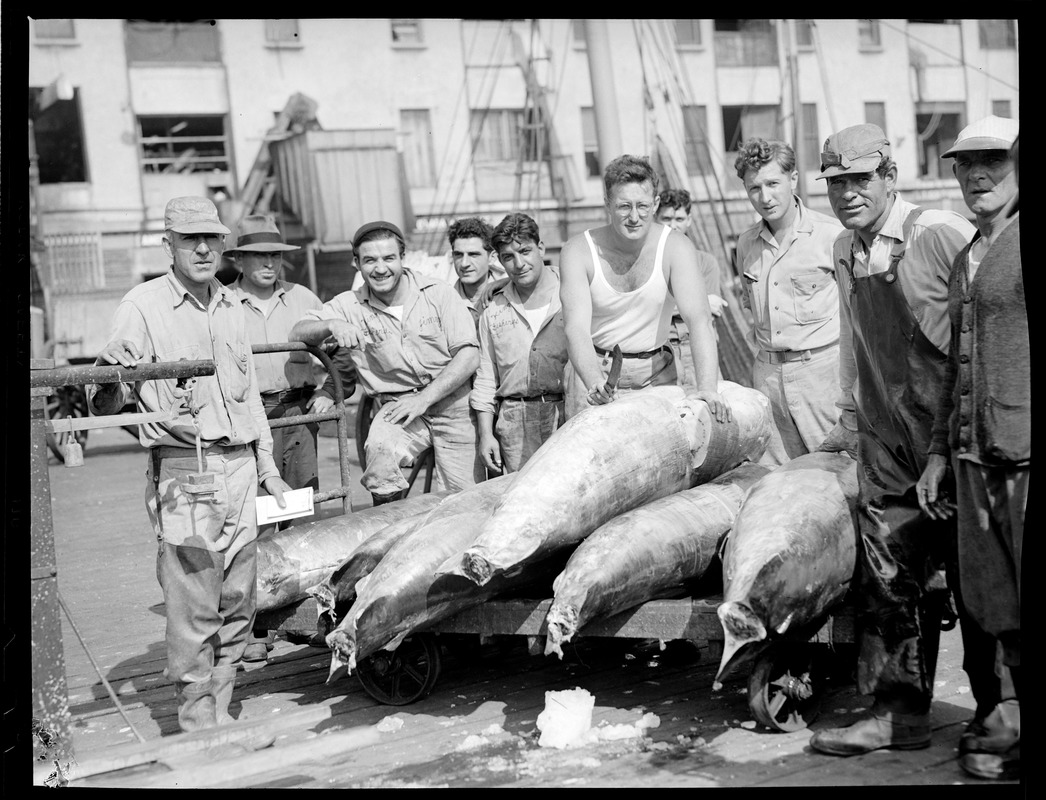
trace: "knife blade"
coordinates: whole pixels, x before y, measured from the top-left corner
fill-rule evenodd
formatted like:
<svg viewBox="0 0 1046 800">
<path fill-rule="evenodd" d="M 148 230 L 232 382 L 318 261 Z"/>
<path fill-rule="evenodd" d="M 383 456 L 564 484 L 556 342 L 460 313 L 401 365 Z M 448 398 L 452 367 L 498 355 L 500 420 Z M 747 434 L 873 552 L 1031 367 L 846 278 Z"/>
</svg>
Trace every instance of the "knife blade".
<svg viewBox="0 0 1046 800">
<path fill-rule="evenodd" d="M 622 365 L 623 357 L 621 349 L 619 345 L 615 345 L 611 354 L 611 364 L 605 387 L 608 394 L 612 394 L 616 390 L 620 376 Z"/>
</svg>

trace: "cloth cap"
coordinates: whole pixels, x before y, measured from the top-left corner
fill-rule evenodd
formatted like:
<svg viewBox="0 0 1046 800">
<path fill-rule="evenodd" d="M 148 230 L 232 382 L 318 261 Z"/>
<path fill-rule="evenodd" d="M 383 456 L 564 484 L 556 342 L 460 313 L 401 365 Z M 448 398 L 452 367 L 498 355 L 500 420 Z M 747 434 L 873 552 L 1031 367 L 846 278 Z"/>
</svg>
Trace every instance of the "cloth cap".
<svg viewBox="0 0 1046 800">
<path fill-rule="evenodd" d="M 352 241 L 353 252 L 358 251 L 360 241 L 365 235 L 374 231 L 385 230 L 394 234 L 401 240 L 405 242 L 405 238 L 399 228 L 394 224 L 390 222 L 380 220 L 367 223 L 361 226 L 354 235 Z"/>
<path fill-rule="evenodd" d="M 237 252 L 273 252 L 299 250 L 301 247 L 285 244 L 273 217 L 260 214 L 244 216 L 238 227 L 239 232 L 235 248 L 225 249 L 225 255 Z"/>
<path fill-rule="evenodd" d="M 951 148 L 942 154 L 941 158 L 950 158 L 955 156 L 958 152 L 976 150 L 1009 150 L 1018 135 L 1019 129 L 1019 121 L 1012 119 L 991 115 L 969 125 L 960 132 Z"/>
<path fill-rule="evenodd" d="M 183 234 L 230 234 L 230 230 L 221 223 L 215 205 L 207 198 L 196 196 L 186 196 L 171 199 L 166 205 L 164 220 L 164 229 Z"/>
<path fill-rule="evenodd" d="M 883 158 L 891 155 L 890 143 L 882 129 L 875 124 L 865 123 L 846 128 L 828 137 L 824 144 L 821 156 L 821 171 L 818 179 L 849 173 L 854 174 L 872 172 L 877 169 Z"/>
</svg>

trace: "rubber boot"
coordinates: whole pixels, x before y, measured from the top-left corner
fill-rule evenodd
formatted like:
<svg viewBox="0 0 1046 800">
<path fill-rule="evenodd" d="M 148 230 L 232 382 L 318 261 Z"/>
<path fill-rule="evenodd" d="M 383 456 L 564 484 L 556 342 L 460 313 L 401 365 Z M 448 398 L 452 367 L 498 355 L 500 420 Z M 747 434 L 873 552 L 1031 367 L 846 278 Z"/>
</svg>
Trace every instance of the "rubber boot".
<svg viewBox="0 0 1046 800">
<path fill-rule="evenodd" d="M 212 694 L 213 682 L 209 677 L 207 680 L 195 682 L 175 682 L 178 707 L 178 718 L 179 726 L 183 732 L 193 732 L 217 726 L 215 700 Z"/>
<path fill-rule="evenodd" d="M 228 712 L 236 679 L 238 669 L 236 665 L 216 665 L 212 670 L 212 691 L 214 700 L 215 716 L 217 725 L 225 725 L 235 721 Z M 275 740 L 275 735 L 268 733 L 256 733 L 246 739 L 238 740 L 237 744 L 250 751 L 260 750 L 271 746 Z"/>
<path fill-rule="evenodd" d="M 881 749 L 908 750 L 921 749 L 931 746 L 931 736 L 929 714 L 904 714 L 872 708 L 872 715 L 845 728 L 826 729 L 816 732 L 809 741 L 810 746 L 819 752 L 831 755 L 846 756 L 858 755 Z"/>
</svg>

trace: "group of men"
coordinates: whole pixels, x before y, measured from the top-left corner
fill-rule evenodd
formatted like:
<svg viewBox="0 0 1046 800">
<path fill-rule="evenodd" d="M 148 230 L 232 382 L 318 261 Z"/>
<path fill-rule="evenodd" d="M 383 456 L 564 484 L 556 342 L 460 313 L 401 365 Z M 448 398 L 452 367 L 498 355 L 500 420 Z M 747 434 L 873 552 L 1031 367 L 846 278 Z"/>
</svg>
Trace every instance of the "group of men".
<svg viewBox="0 0 1046 800">
<path fill-rule="evenodd" d="M 115 413 L 134 391 L 142 411 L 173 410 L 172 422 L 142 425 L 141 442 L 152 454 L 147 505 L 160 546 L 156 567 L 167 605 L 168 673 L 178 690 L 180 726 L 193 730 L 225 722 L 232 679 L 249 642 L 252 627 L 257 527 L 252 508 L 259 481 L 282 507 L 284 490 L 315 484 L 315 431 L 282 436 L 284 461 L 277 461 L 266 417 L 330 409 L 330 392 L 311 388 L 307 353 L 293 353 L 279 368 L 251 355 L 251 343 L 285 341 L 336 345 L 346 371 L 379 406 L 366 441 L 362 483 L 378 504 L 400 499 L 408 487 L 402 469 L 432 447 L 436 490 L 460 491 L 493 473 L 517 472 L 567 418 L 647 387 L 678 383 L 723 422 L 733 414 L 721 393 L 715 320 L 726 306 L 715 259 L 697 249 L 686 234 L 690 197 L 673 189 L 658 195 L 658 175 L 647 159 L 626 154 L 608 163 L 603 176 L 608 223 L 569 239 L 552 267 L 534 219 L 511 212 L 495 228 L 477 218 L 456 221 L 449 230 L 455 285 L 405 268 L 406 239 L 397 225 L 381 220 L 362 225 L 353 238 L 353 261 L 364 283 L 323 303 L 304 287 L 278 280 L 282 239 L 271 219 L 244 219 L 234 253 L 242 274 L 230 288 L 214 279 L 227 230 L 205 198 L 177 198 L 168 204 L 163 245 L 173 264 L 168 274 L 129 291 L 116 314 L 113 338 L 98 361 L 130 367 L 142 359 L 214 358 L 216 374 L 199 380 L 190 398 L 171 381 L 102 385 L 89 391 L 95 413 Z M 859 463 L 859 559 L 855 593 L 860 625 L 859 690 L 875 695 L 870 716 L 849 728 L 818 731 L 810 741 L 815 750 L 838 755 L 927 746 L 937 642 L 949 587 L 956 598 L 977 711 L 960 744 L 964 768 L 983 777 L 1011 776 L 1019 767 L 1019 704 L 1010 703 L 996 664 L 996 642 L 1019 690 L 1019 565 L 1030 462 L 1026 315 L 1021 281 L 1015 171 L 1017 123 L 992 117 L 964 129 L 948 153 L 978 229 L 954 212 L 918 208 L 900 198 L 890 144 L 882 130 L 866 123 L 836 132 L 825 142 L 821 168 L 834 218 L 807 208 L 797 195 L 796 155 L 787 143 L 757 139 L 743 143 L 734 167 L 760 220 L 737 240 L 740 298 L 752 317 L 753 385 L 769 397 L 777 433 L 763 459 L 772 466 L 815 450 L 848 451 Z M 210 496 L 186 490 L 186 474 L 195 470 L 197 438 L 219 486 Z M 311 449 L 313 472 L 293 466 L 292 453 Z M 617 349 L 622 357 L 617 385 L 607 381 Z M 490 277 L 496 263 L 506 278 Z"/>
<path fill-rule="evenodd" d="M 1020 775 L 1020 564 L 1030 468 L 1030 383 L 1027 318 L 1019 246 L 1017 121 L 991 116 L 965 127 L 946 152 L 976 226 L 952 211 L 920 208 L 897 193 L 898 172 L 886 134 L 875 124 L 854 125 L 829 136 L 822 151 L 820 172 L 835 219 L 808 209 L 795 193 L 799 176 L 793 150 L 787 143 L 754 139 L 743 144 L 734 166 L 761 220 L 738 238 L 736 264 L 741 277 L 741 301 L 752 312 L 753 384 L 769 397 L 777 431 L 762 460 L 772 466 L 815 450 L 847 452 L 858 461 L 858 561 L 852 593 L 858 617 L 858 690 L 874 697 L 869 715 L 849 727 L 816 731 L 809 742 L 816 751 L 844 757 L 880 749 L 916 749 L 930 746 L 930 709 L 940 633 L 951 596 L 961 628 L 964 662 L 977 708 L 958 745 L 961 768 L 982 779 L 1011 778 Z"/>
</svg>

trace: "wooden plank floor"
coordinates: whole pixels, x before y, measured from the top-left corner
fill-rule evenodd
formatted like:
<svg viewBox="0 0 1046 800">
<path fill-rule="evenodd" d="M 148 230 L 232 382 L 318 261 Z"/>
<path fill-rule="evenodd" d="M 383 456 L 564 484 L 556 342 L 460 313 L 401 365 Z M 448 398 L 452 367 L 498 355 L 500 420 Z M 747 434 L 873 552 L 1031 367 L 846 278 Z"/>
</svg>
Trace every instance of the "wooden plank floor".
<svg viewBox="0 0 1046 800">
<path fill-rule="evenodd" d="M 155 546 L 143 506 L 145 454 L 125 432 L 92 432 L 82 468 L 65 468 L 55 461 L 50 468 L 59 590 L 94 659 L 119 697 L 131 726 L 118 712 L 64 614 L 62 630 L 76 763 L 70 771 L 73 786 L 137 787 L 207 785 L 225 788 L 522 787 L 557 786 L 612 787 L 951 785 L 982 783 L 964 775 L 955 761 L 957 739 L 974 706 L 963 671 L 959 631 L 943 633 L 933 712 L 933 746 L 927 750 L 839 759 L 816 754 L 806 745 L 812 731 L 770 732 L 751 719 L 743 675 L 712 691 L 718 661 L 690 645 L 676 641 L 662 651 L 657 643 L 631 639 L 581 638 L 565 647 L 565 659 L 528 654 L 524 636 L 497 637 L 481 645 L 474 635 L 441 634 L 444 669 L 431 695 L 409 706 L 381 706 L 352 675 L 328 684 L 328 651 L 278 638 L 268 663 L 242 672 L 231 711 L 241 719 L 286 721 L 268 758 L 254 759 L 248 774 L 231 762 L 222 770 L 200 751 L 120 771 L 77 778 L 77 767 L 137 743 L 131 724 L 150 743 L 178 734 L 173 689 L 165 679 L 164 610 L 154 566 Z M 545 706 L 545 692 L 582 687 L 596 697 L 592 724 L 635 724 L 648 712 L 660 722 L 642 736 L 562 750 L 538 746 L 537 718 Z M 849 723 L 869 704 L 847 680 L 830 687 L 814 729 Z M 321 437 L 321 490 L 337 484 L 337 452 L 334 438 Z M 353 455 L 353 496 L 357 507 L 368 505 Z M 369 726 L 372 743 L 353 743 L 351 731 Z M 294 723 L 307 708 L 317 712 L 310 723 Z"/>
</svg>

